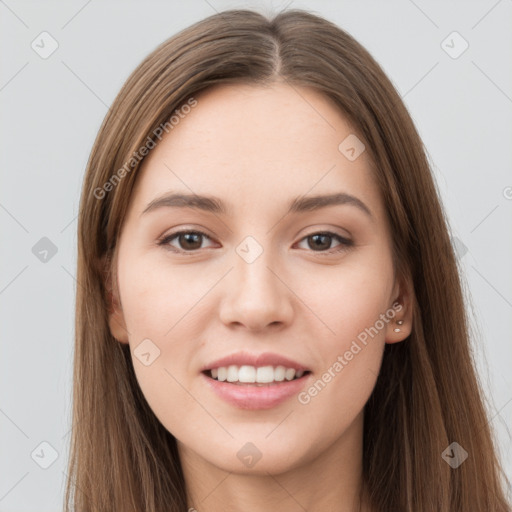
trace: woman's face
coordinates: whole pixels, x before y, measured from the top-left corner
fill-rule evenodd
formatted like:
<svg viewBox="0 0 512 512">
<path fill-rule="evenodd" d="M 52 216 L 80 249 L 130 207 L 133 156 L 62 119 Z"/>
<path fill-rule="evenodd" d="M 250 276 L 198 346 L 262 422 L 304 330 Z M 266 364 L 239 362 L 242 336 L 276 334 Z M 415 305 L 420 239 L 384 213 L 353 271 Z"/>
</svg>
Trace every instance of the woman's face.
<svg viewBox="0 0 512 512">
<path fill-rule="evenodd" d="M 310 88 L 292 88 L 281 83 L 272 86 L 222 85 L 196 95 L 197 103 L 144 159 L 120 238 L 117 263 L 118 308 L 110 317 L 111 332 L 120 342 L 129 343 L 137 379 L 148 403 L 162 424 L 178 439 L 181 453 L 231 472 L 277 473 L 309 463 L 328 450 L 359 446 L 364 406 L 374 388 L 385 344 L 400 341 L 410 333 L 409 309 L 392 303 L 407 304 L 407 297 L 393 278 L 390 231 L 383 204 L 370 172 L 368 155 L 347 122 L 330 101 Z M 312 199 L 339 194 L 338 201 Z M 192 196 L 187 200 L 167 197 L 173 194 Z"/>
</svg>

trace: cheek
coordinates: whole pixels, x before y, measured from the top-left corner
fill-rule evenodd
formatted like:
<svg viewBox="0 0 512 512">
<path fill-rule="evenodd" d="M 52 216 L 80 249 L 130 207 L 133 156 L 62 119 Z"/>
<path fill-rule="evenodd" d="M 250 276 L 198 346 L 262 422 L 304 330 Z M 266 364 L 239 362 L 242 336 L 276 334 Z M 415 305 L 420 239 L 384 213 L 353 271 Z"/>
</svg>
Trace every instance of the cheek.
<svg viewBox="0 0 512 512">
<path fill-rule="evenodd" d="M 302 278 L 299 295 L 320 320 L 322 346 L 331 358 L 333 352 L 348 350 L 351 340 L 358 338 L 364 343 L 365 337 L 382 342 L 385 337 L 387 323 L 380 320 L 382 314 L 389 313 L 393 272 L 391 260 L 374 246 L 357 254 L 349 255 L 346 260 L 336 268 L 323 269 L 314 276 Z M 377 333 L 371 328 L 372 338 L 366 331 L 377 323 Z"/>
<path fill-rule="evenodd" d="M 199 306 L 198 300 L 211 288 L 213 281 L 207 277 L 198 278 L 198 272 L 179 268 L 171 268 L 169 264 L 162 264 L 160 259 L 129 257 L 119 267 L 120 279 L 120 290 L 123 303 L 123 310 L 128 330 L 131 334 L 134 342 L 142 336 L 161 340 L 165 338 L 171 340 L 176 332 L 182 329 L 184 325 L 190 326 L 191 313 Z"/>
<path fill-rule="evenodd" d="M 384 349 L 388 325 L 393 322 L 394 312 L 389 301 L 392 282 L 392 266 L 383 256 L 379 261 L 376 257 L 372 263 L 362 258 L 355 264 L 340 268 L 338 272 L 333 272 L 325 286 L 329 293 L 322 293 L 321 287 L 311 288 L 305 301 L 323 322 L 322 335 L 318 337 L 315 349 L 323 366 L 312 385 L 299 398 L 299 402 L 308 409 L 331 420 L 336 416 L 341 420 L 345 417 L 352 417 L 360 411 L 371 394 L 379 372 Z"/>
<path fill-rule="evenodd" d="M 322 367 L 297 397 L 298 412 L 303 421 L 305 430 L 321 429 L 323 439 L 317 439 L 319 449 L 326 447 L 348 429 L 360 415 L 374 388 L 380 369 L 385 342 L 387 324 L 380 315 L 386 312 L 386 304 L 382 290 L 359 289 L 357 293 L 351 293 L 349 288 L 342 289 L 324 304 L 325 321 L 336 334 L 328 333 L 322 336 L 315 347 Z"/>
<path fill-rule="evenodd" d="M 186 391 L 190 388 L 189 373 L 193 356 L 197 351 L 204 325 L 197 319 L 201 313 L 202 301 L 198 300 L 204 296 L 213 285 L 211 278 L 198 279 L 197 271 L 170 270 L 168 265 L 153 262 L 150 258 L 132 257 L 126 250 L 118 266 L 120 292 L 124 317 L 129 335 L 129 341 L 134 370 L 141 389 L 152 410 L 159 419 L 169 430 L 174 431 L 175 424 L 180 424 L 179 418 L 190 417 L 197 405 Z M 174 411 L 180 411 L 178 416 Z"/>
</svg>

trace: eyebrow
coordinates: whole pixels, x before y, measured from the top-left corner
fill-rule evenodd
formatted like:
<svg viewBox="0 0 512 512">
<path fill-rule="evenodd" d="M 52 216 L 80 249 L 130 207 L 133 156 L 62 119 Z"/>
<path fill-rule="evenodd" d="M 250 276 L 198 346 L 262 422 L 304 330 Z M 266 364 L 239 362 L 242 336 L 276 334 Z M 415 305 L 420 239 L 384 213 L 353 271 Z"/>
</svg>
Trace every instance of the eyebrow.
<svg viewBox="0 0 512 512">
<path fill-rule="evenodd" d="M 157 198 L 151 201 L 144 210 L 141 215 L 163 207 L 172 207 L 196 209 L 216 214 L 229 214 L 225 204 L 220 199 L 213 196 L 208 196 L 184 193 L 170 193 Z M 327 207 L 337 205 L 350 205 L 355 207 L 366 214 L 373 222 L 374 218 L 372 213 L 365 203 L 356 197 L 347 193 L 342 192 L 332 194 L 311 196 L 307 197 L 298 197 L 291 201 L 287 213 L 300 213 L 310 211 L 315 211 Z"/>
</svg>

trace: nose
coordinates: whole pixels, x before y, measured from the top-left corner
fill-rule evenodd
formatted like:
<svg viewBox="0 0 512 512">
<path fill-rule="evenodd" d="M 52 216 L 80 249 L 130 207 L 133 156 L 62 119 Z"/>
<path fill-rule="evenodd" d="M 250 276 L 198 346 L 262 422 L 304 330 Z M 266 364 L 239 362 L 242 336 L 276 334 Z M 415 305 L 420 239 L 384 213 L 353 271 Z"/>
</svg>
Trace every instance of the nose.
<svg viewBox="0 0 512 512">
<path fill-rule="evenodd" d="M 276 259 L 268 251 L 264 251 L 256 260 L 249 263 L 235 253 L 234 258 L 234 267 L 224 281 L 223 296 L 220 307 L 220 319 L 226 325 L 242 325 L 251 330 L 256 331 L 264 330 L 268 326 L 274 329 L 290 324 L 293 316 L 293 293 L 286 284 L 286 280 L 277 269 Z"/>
</svg>

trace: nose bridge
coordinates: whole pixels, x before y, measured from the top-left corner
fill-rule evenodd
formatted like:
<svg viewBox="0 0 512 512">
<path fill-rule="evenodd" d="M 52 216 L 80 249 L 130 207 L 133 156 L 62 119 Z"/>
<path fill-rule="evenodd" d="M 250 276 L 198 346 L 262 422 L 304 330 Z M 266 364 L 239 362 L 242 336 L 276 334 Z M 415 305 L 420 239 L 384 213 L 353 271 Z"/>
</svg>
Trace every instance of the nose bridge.
<svg viewBox="0 0 512 512">
<path fill-rule="evenodd" d="M 275 252 L 267 246 L 265 247 L 253 236 L 247 236 L 236 248 L 237 257 L 235 260 L 235 269 L 236 286 L 239 292 L 246 294 L 260 297 L 269 300 L 275 297 L 280 292 L 276 277 L 269 269 L 276 265 L 276 261 Z M 261 297 L 262 293 L 266 297 Z"/>
<path fill-rule="evenodd" d="M 230 278 L 228 289 L 228 295 L 225 299 L 222 314 L 224 322 L 238 322 L 253 327 L 257 326 L 262 327 L 271 323 L 289 321 L 292 310 L 286 287 L 275 274 L 279 272 L 275 270 L 277 266 L 275 252 L 265 247 L 254 236 L 248 236 L 235 248 L 234 263 L 234 268 Z"/>
</svg>

